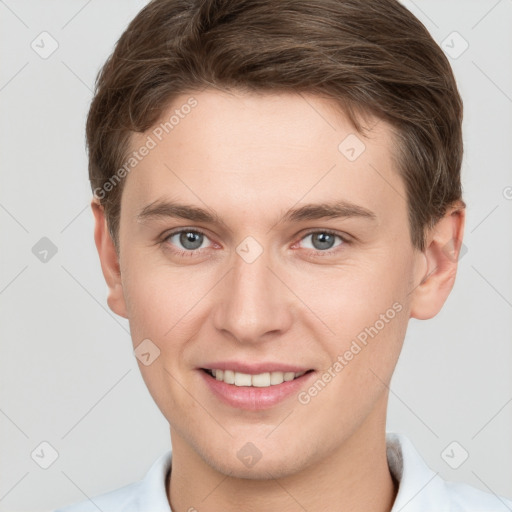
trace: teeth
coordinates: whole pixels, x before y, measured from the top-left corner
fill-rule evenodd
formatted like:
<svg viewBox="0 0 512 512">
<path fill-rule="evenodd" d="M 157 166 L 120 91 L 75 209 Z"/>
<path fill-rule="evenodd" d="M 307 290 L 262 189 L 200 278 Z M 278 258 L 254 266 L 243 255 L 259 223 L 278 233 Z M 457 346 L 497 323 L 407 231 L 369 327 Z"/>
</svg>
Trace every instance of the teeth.
<svg viewBox="0 0 512 512">
<path fill-rule="evenodd" d="M 251 386 L 252 384 L 252 378 L 250 374 L 246 374 L 237 372 L 236 371 L 234 375 L 235 381 L 236 382 L 234 382 L 236 386 Z"/>
<path fill-rule="evenodd" d="M 258 375 L 253 375 L 251 380 L 252 386 L 257 387 L 269 387 L 271 384 L 271 380 L 270 373 L 266 372 L 268 373 L 256 374 Z"/>
<path fill-rule="evenodd" d="M 230 370 L 226 370 L 223 372 L 223 376 L 221 376 L 223 381 L 224 382 L 230 384 L 235 384 L 235 372 L 234 372 Z"/>
<path fill-rule="evenodd" d="M 214 369 L 210 371 L 215 379 L 230 384 L 243 387 L 268 387 L 272 385 L 278 385 L 302 376 L 305 372 L 293 373 L 295 372 L 268 372 L 254 375 L 237 372 L 230 370 L 224 370 Z"/>
</svg>

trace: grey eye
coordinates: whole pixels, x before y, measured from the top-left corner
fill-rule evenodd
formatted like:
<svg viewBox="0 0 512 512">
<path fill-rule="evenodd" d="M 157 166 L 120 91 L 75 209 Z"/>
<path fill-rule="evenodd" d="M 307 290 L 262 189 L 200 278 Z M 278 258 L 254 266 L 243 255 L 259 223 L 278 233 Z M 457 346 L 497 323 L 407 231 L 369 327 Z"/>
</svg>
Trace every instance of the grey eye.
<svg viewBox="0 0 512 512">
<path fill-rule="evenodd" d="M 194 231 L 180 231 L 169 236 L 169 240 L 174 244 L 182 247 L 188 250 L 195 250 L 201 248 L 206 237 L 201 233 Z M 176 237 L 178 237 L 178 245 L 176 242 Z"/>
<path fill-rule="evenodd" d="M 307 247 L 317 250 L 327 250 L 333 248 L 336 238 L 342 240 L 340 236 L 327 232 L 320 231 L 312 233 L 305 236 L 303 240 L 310 238 L 312 247 Z"/>
</svg>

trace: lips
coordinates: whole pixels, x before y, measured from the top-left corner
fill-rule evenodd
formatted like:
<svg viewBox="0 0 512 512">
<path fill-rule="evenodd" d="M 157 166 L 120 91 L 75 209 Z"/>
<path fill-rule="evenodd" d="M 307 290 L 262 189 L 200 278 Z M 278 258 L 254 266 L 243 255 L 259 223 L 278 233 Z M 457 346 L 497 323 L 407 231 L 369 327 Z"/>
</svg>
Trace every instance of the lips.
<svg viewBox="0 0 512 512">
<path fill-rule="evenodd" d="M 306 368 L 278 363 L 249 363 L 217 362 L 198 369 L 203 381 L 206 385 L 212 397 L 234 408 L 257 411 L 263 409 L 268 409 L 277 405 L 296 394 L 314 378 L 315 370 Z"/>
</svg>

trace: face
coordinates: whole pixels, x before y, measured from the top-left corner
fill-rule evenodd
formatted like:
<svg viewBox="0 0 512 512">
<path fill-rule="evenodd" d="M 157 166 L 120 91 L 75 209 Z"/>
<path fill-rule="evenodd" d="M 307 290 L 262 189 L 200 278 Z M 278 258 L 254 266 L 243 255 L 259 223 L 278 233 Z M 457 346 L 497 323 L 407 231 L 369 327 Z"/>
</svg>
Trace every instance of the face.
<svg viewBox="0 0 512 512">
<path fill-rule="evenodd" d="M 233 94 L 209 90 L 179 96 L 153 128 L 132 138 L 132 149 L 151 146 L 126 178 L 121 204 L 120 237 L 120 284 L 114 309 L 129 319 L 135 349 L 145 339 L 146 364 L 138 364 L 151 394 L 170 424 L 173 445 L 187 449 L 221 472 L 248 478 L 282 477 L 318 463 L 344 448 L 356 436 L 378 436 L 384 432 L 387 386 L 399 355 L 411 310 L 412 291 L 426 272 L 425 256 L 411 246 L 404 186 L 393 161 L 393 140 L 390 126 L 374 119 L 368 138 L 358 134 L 332 101 L 305 94 Z M 165 132 L 159 122 L 168 121 L 177 109 L 179 113 Z"/>
</svg>

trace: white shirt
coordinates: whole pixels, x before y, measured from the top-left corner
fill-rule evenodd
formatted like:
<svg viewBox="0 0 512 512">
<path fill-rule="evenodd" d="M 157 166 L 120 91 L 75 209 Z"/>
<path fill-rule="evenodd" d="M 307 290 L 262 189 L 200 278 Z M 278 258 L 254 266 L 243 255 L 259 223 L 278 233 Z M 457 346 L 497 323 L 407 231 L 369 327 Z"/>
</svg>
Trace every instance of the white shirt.
<svg viewBox="0 0 512 512">
<path fill-rule="evenodd" d="M 390 470 L 399 484 L 399 489 L 391 512 L 512 512 L 512 500 L 485 492 L 466 484 L 445 481 L 427 466 L 408 438 L 404 434 L 387 433 L 387 459 Z M 172 512 L 167 499 L 165 481 L 171 466 L 171 453 L 170 449 L 156 460 L 142 480 L 82 502 L 59 509 L 55 512 L 127 512 Z"/>
</svg>

